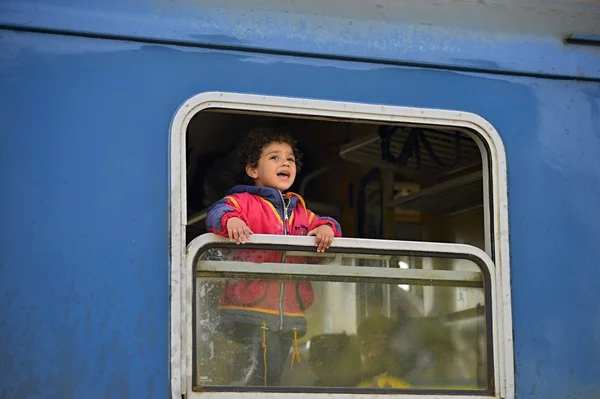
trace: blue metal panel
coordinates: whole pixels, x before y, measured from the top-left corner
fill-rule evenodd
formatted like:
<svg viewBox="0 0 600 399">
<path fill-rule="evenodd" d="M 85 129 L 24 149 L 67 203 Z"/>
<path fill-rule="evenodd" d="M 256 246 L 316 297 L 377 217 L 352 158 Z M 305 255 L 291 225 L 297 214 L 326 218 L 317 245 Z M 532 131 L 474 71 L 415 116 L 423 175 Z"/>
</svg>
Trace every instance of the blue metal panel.
<svg viewBox="0 0 600 399">
<path fill-rule="evenodd" d="M 368 58 L 408 64 L 421 64 L 470 69 L 493 70 L 503 73 L 525 73 L 600 79 L 600 52 L 597 47 L 566 45 L 563 40 L 569 35 L 600 35 L 600 3 L 560 0 L 406 0 L 402 1 L 334 0 L 308 2 L 260 0 L 189 0 L 185 1 L 97 0 L 2 0 L 0 4 L 0 24 L 27 29 L 52 29 L 89 34 L 125 36 L 139 40 L 162 40 L 183 42 L 193 45 L 262 49 L 266 51 L 297 52 L 331 57 Z"/>
<path fill-rule="evenodd" d="M 0 320 L 0 396 L 26 398 L 58 397 L 131 398 L 167 397 L 169 388 L 168 363 L 168 288 L 167 175 L 168 130 L 171 117 L 183 100 L 202 91 L 227 91 L 472 111 L 489 120 L 503 136 L 508 156 L 514 326 L 517 398 L 600 398 L 600 319 L 599 260 L 600 180 L 600 88 L 598 84 L 489 75 L 277 56 L 272 56 L 0 31 L 0 184 L 1 190 L 0 225 L 0 300 L 3 305 Z"/>
<path fill-rule="evenodd" d="M 156 83 L 155 74 L 170 61 L 136 60 L 129 69 L 126 49 L 131 56 L 135 47 L 59 39 L 8 34 L 2 31 L 0 48 L 0 118 L 1 256 L 0 301 L 3 305 L 0 320 L 0 398 L 165 398 L 167 394 L 168 368 L 168 220 L 167 151 L 169 119 L 184 93 L 166 93 L 164 83 Z M 138 69 L 147 62 L 153 65 L 153 69 Z"/>
</svg>

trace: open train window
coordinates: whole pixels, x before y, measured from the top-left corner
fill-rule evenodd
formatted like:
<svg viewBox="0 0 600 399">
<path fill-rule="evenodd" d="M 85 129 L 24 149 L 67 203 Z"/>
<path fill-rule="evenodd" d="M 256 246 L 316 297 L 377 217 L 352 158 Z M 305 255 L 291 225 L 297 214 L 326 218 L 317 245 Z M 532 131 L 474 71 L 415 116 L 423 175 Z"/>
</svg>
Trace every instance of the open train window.
<svg viewBox="0 0 600 399">
<path fill-rule="evenodd" d="M 466 113 L 222 93 L 205 93 L 188 100 L 178 112 L 172 124 L 171 205 L 172 248 L 171 365 L 173 397 L 215 397 L 241 391 L 258 396 L 308 392 L 345 396 L 360 393 L 368 397 L 391 393 L 429 397 L 468 397 L 514 396 L 506 202 L 505 158 L 501 141 L 492 126 L 480 117 Z M 319 214 L 334 217 L 341 222 L 345 239 L 336 239 L 328 254 L 309 253 L 312 238 L 257 235 L 241 249 L 205 231 L 206 207 L 223 196 L 237 178 L 236 145 L 247 131 L 258 126 L 278 126 L 293 133 L 305 155 L 306 166 L 291 190 L 302 194 L 309 208 Z M 258 287 L 309 286 L 315 303 L 303 310 L 302 331 L 284 328 L 286 339 L 279 361 L 286 364 L 275 377 L 270 371 L 279 369 L 264 331 L 253 327 L 233 328 L 228 319 L 235 306 L 224 309 L 221 298 L 225 289 L 260 280 Z M 249 379 L 252 362 L 247 353 L 254 345 L 264 346 L 267 368 Z"/>
</svg>

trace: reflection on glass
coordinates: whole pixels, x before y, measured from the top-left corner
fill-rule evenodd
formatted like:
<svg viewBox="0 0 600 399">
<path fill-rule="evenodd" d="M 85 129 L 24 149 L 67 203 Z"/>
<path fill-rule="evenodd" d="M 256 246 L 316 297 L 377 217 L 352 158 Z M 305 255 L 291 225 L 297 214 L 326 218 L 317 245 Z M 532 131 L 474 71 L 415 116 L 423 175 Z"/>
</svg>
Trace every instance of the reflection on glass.
<svg viewBox="0 0 600 399">
<path fill-rule="evenodd" d="M 418 257 L 341 254 L 318 256 L 280 251 L 211 249 L 203 253 L 198 262 L 199 269 L 217 262 L 237 262 L 249 259 L 246 270 L 251 273 L 260 261 L 273 262 L 275 256 L 293 269 L 294 265 L 317 264 L 329 268 L 355 266 L 397 269 L 398 279 L 373 282 L 361 281 L 360 277 L 327 281 L 328 276 L 314 276 L 309 280 L 290 275 L 256 279 L 211 276 L 207 267 L 195 281 L 195 386 L 299 387 L 485 390 L 489 385 L 487 371 L 489 339 L 486 335 L 485 295 L 478 265 L 466 260 Z M 407 270 L 441 270 L 457 276 L 453 279 L 431 280 L 426 284 L 418 279 L 408 280 L 401 274 Z"/>
</svg>

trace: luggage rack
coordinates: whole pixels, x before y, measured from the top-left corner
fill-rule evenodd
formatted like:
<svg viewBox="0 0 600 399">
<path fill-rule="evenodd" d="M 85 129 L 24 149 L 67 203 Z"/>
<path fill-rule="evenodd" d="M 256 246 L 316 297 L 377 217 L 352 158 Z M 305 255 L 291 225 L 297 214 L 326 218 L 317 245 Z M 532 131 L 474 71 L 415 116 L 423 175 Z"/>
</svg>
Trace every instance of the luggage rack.
<svg viewBox="0 0 600 399">
<path fill-rule="evenodd" d="M 395 178 L 383 184 L 392 184 L 387 201 L 388 206 L 434 214 L 438 216 L 444 216 L 481 206 L 483 202 L 483 179 L 480 147 L 467 133 L 460 130 L 444 128 L 421 129 L 435 158 L 421 144 L 419 161 L 415 155 L 406 158 L 404 163 L 395 164 L 386 160 L 382 150 L 382 139 L 379 133 L 374 133 L 350 142 L 340 148 L 340 156 L 347 161 L 379 168 L 393 173 Z M 399 127 L 389 138 L 389 150 L 394 157 L 400 155 L 415 127 Z M 418 182 L 422 189 L 407 195 L 394 194 L 393 187 L 399 177 L 404 181 Z"/>
<path fill-rule="evenodd" d="M 481 170 L 479 170 L 420 190 L 405 196 L 398 196 L 387 202 L 387 206 L 399 206 L 405 209 L 436 214 L 441 216 L 445 216 L 479 207 L 483 204 L 483 178 Z"/>
</svg>

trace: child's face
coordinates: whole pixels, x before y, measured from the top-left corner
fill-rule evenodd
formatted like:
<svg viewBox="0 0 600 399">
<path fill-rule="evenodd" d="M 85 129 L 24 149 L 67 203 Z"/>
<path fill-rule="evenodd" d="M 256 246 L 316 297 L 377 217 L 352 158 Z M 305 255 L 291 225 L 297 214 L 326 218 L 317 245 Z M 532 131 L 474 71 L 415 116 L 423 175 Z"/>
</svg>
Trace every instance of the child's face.
<svg viewBox="0 0 600 399">
<path fill-rule="evenodd" d="M 284 191 L 290 188 L 294 181 L 296 176 L 296 169 L 295 158 L 291 146 L 286 143 L 273 142 L 264 147 L 256 167 L 254 169 L 251 165 L 246 166 L 246 173 L 255 181 L 255 185 L 274 188 Z"/>
</svg>

